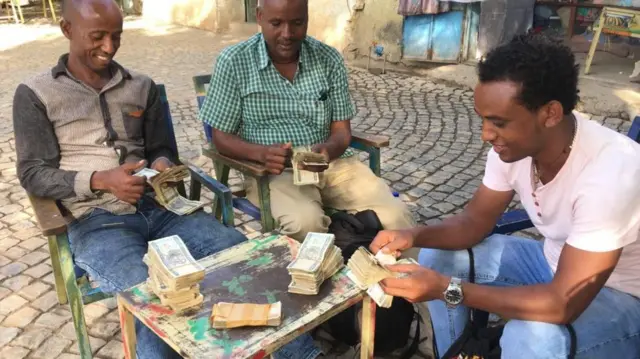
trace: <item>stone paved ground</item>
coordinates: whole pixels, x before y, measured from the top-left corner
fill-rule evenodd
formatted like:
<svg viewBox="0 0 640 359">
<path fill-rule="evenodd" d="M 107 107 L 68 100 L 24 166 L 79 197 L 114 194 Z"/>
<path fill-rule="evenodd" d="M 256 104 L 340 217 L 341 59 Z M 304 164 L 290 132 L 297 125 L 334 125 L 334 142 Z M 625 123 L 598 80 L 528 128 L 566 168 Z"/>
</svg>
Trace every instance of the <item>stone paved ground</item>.
<svg viewBox="0 0 640 359">
<path fill-rule="evenodd" d="M 480 121 L 474 114 L 471 93 L 468 89 L 453 88 L 431 82 L 428 78 L 409 77 L 393 74 L 375 76 L 361 70 L 351 69 L 350 80 L 358 114 L 353 121 L 354 129 L 391 136 L 391 147 L 383 152 L 383 176 L 410 206 L 419 220 L 428 223 L 459 212 L 481 180 L 486 149 L 480 139 Z M 5 25 L 0 27 L 0 99 L 0 357 L 13 359 L 28 358 L 77 358 L 77 347 L 68 305 L 57 305 L 46 242 L 37 229 L 33 212 L 16 177 L 14 145 L 11 117 L 11 103 L 14 90 L 20 80 L 36 72 L 49 69 L 67 47 L 66 41 L 50 28 L 23 28 Z M 244 38 L 247 34 L 218 35 L 188 28 L 142 28 L 139 22 L 129 22 L 118 58 L 125 66 L 150 75 L 157 81 L 167 85 L 181 155 L 211 170 L 211 162 L 200 156 L 199 149 L 204 140 L 199 125 L 190 76 L 211 71 L 213 58 L 222 47 Z M 121 358 L 122 354 L 117 313 L 112 299 L 86 306 L 85 311 L 93 350 L 99 358 Z M 626 131 L 630 123 L 614 118 L 593 118 L 619 131 Z M 246 231 L 259 229 L 259 225 L 238 214 L 237 223 Z"/>
</svg>

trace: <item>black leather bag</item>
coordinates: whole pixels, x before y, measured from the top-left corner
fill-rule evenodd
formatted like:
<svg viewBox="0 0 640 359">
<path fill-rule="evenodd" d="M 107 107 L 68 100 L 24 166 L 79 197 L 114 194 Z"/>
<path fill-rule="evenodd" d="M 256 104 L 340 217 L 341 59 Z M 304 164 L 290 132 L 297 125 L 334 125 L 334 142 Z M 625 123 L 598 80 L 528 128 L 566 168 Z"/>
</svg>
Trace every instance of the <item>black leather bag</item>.
<svg viewBox="0 0 640 359">
<path fill-rule="evenodd" d="M 412 304 L 402 298 L 394 298 L 390 308 L 377 307 L 376 312 L 376 317 L 374 347 L 375 355 L 383 355 L 405 347 L 409 341 L 411 325 L 415 318 L 419 317 Z M 335 212 L 331 218 L 332 222 L 329 228 L 329 232 L 335 235 L 335 245 L 341 249 L 346 264 L 351 255 L 361 246 L 368 247 L 382 227 L 378 217 L 374 211 L 366 210 L 353 215 L 345 212 Z M 329 329 L 332 336 L 347 345 L 354 346 L 360 342 L 360 330 L 357 315 L 362 306 L 358 304 L 349 308 L 328 321 Z M 416 325 L 416 331 L 411 344 L 399 358 L 407 359 L 417 352 L 420 338 L 420 325 L 419 321 Z"/>
</svg>

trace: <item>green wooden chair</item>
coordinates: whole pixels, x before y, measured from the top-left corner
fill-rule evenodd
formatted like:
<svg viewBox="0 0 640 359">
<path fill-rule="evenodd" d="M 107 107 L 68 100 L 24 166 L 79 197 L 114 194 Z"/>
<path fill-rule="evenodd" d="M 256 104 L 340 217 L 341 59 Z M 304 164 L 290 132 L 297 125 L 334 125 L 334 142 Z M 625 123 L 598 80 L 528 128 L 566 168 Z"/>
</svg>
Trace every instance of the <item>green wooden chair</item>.
<svg viewBox="0 0 640 359">
<path fill-rule="evenodd" d="M 83 310 L 84 305 L 104 299 L 112 296 L 101 291 L 99 287 L 93 286 L 85 272 L 74 264 L 66 229 L 66 225 L 60 210 L 59 203 L 54 200 L 35 196 L 29 194 L 29 198 L 42 234 L 47 237 L 55 281 L 55 285 L 59 304 L 69 303 L 78 342 L 81 358 L 91 358 L 92 356 Z M 222 222 L 228 226 L 233 226 L 233 219 L 232 196 L 231 191 L 197 167 L 181 161 L 190 168 L 191 180 L 189 199 L 199 199 L 202 185 L 214 192 L 222 208 Z M 165 124 L 170 130 L 171 145 L 177 154 L 177 146 L 167 97 L 164 85 L 158 84 L 157 86 L 164 109 L 164 116 Z M 184 182 L 178 189 L 185 196 Z"/>
<path fill-rule="evenodd" d="M 244 190 L 234 192 L 233 206 L 257 220 L 261 221 L 263 233 L 276 229 L 276 224 L 271 213 L 270 200 L 270 192 L 268 184 L 268 172 L 262 164 L 249 161 L 236 159 L 220 154 L 215 148 L 212 137 L 212 127 L 203 123 L 208 145 L 202 148 L 203 154 L 212 159 L 217 179 L 224 185 L 228 185 L 230 168 L 236 170 L 257 180 L 258 185 L 259 207 L 255 206 L 245 198 L 246 194 Z M 381 148 L 389 146 L 389 138 L 385 136 L 372 135 L 353 131 L 350 147 L 369 153 L 369 163 L 371 170 L 380 177 L 380 160 Z M 206 89 L 211 80 L 211 75 L 199 75 L 192 77 L 197 98 L 198 109 L 202 108 L 206 95 Z"/>
</svg>

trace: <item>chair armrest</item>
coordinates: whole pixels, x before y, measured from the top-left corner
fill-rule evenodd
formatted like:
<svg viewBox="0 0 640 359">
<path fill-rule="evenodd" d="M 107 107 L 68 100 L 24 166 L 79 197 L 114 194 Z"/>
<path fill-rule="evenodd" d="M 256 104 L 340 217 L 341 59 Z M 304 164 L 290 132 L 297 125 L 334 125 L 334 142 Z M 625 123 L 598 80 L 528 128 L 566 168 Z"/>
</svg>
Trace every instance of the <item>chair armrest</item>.
<svg viewBox="0 0 640 359">
<path fill-rule="evenodd" d="M 29 194 L 29 199 L 35 214 L 37 222 L 44 236 L 48 236 L 64 234 L 67 228 L 66 223 L 55 200 L 48 198 L 44 198 Z"/>
<path fill-rule="evenodd" d="M 232 206 L 232 193 L 230 189 L 206 173 L 200 168 L 190 163 L 185 161 L 184 164 L 189 168 L 190 174 L 193 178 L 222 199 L 224 205 Z"/>
<path fill-rule="evenodd" d="M 352 143 L 358 143 L 362 145 L 367 146 L 378 148 L 388 147 L 390 142 L 388 136 L 373 135 L 355 131 L 352 131 Z"/>
<path fill-rule="evenodd" d="M 267 169 L 262 165 L 258 163 L 250 161 L 235 159 L 221 154 L 216 150 L 210 147 L 205 146 L 202 150 L 204 155 L 212 159 L 212 160 L 220 162 L 228 166 L 233 169 L 237 170 L 247 175 L 254 177 L 262 177 L 268 175 Z"/>
<path fill-rule="evenodd" d="M 224 224 L 232 226 L 233 224 L 233 210 L 232 193 L 230 189 L 206 173 L 200 168 L 188 162 L 183 160 L 182 163 L 188 167 L 192 180 L 196 181 L 214 193 L 220 201 L 222 210 L 223 217 L 222 219 Z"/>
<path fill-rule="evenodd" d="M 533 224 L 525 210 L 520 209 L 518 210 L 514 210 L 504 213 L 494 228 L 491 234 L 507 234 L 519 231 L 525 229 L 533 227 Z"/>
</svg>

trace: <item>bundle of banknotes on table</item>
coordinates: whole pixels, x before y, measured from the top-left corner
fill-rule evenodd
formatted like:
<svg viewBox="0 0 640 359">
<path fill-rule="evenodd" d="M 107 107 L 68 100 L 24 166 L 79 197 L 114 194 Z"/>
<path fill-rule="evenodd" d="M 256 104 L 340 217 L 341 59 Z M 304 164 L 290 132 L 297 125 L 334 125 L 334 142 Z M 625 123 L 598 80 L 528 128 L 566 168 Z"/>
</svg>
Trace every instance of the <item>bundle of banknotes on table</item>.
<svg viewBox="0 0 640 359">
<path fill-rule="evenodd" d="M 145 168 L 134 175 L 145 177 L 154 190 L 156 195 L 155 200 L 168 210 L 178 215 L 187 215 L 203 207 L 206 203 L 199 201 L 190 200 L 181 196 L 177 189 L 178 183 L 182 181 L 190 175 L 188 168 L 183 165 L 168 168 L 168 169 L 162 172 L 159 172 L 149 168 Z"/>
<path fill-rule="evenodd" d="M 375 256 L 363 247 L 359 247 L 350 258 L 347 264 L 349 271 L 347 275 L 355 284 L 363 290 L 367 290 L 368 295 L 375 301 L 378 306 L 388 308 L 392 306 L 393 297 L 385 293 L 379 283 L 381 280 L 392 277 L 402 277 L 402 274 L 392 272 L 384 267 L 385 265 L 402 264 L 418 264 L 410 258 L 398 260 L 391 254 L 385 254 L 380 250 Z"/>
<path fill-rule="evenodd" d="M 200 306 L 203 301 L 199 283 L 204 279 L 205 272 L 203 267 L 193 258 L 179 236 L 175 235 L 150 241 L 148 251 L 142 260 L 148 265 L 149 275 L 147 283 L 150 288 L 159 298 L 162 304 L 171 308 L 178 313 Z"/>
<path fill-rule="evenodd" d="M 344 266 L 341 249 L 334 245 L 335 236 L 333 234 L 309 232 L 306 237 L 300 248 L 297 256 L 287 267 L 292 279 L 288 289 L 290 293 L 309 295 L 314 295 L 318 294 L 320 286 L 324 281 L 332 276 Z"/>
<path fill-rule="evenodd" d="M 293 149 L 292 162 L 294 185 L 300 185 L 318 184 L 320 180 L 319 173 L 327 169 L 329 165 L 327 159 L 324 155 L 312 151 L 310 146 L 301 146 Z M 302 166 L 315 169 L 317 172 L 301 169 L 300 166 Z"/>
<path fill-rule="evenodd" d="M 217 329 L 224 329 L 249 326 L 279 326 L 281 322 L 281 302 L 269 304 L 233 303 L 220 302 L 214 305 L 210 319 L 211 327 Z"/>
</svg>

